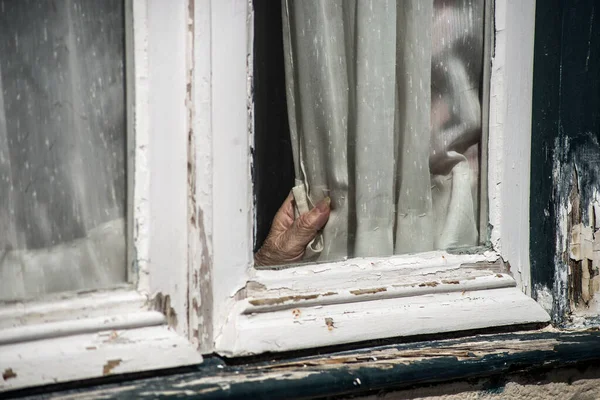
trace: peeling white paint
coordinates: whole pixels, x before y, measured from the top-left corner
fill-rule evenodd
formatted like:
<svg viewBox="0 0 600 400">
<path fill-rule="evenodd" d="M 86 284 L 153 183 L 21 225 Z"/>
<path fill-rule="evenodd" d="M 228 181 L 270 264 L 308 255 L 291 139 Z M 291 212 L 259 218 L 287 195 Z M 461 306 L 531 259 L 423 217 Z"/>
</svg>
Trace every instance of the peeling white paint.
<svg viewBox="0 0 600 400">
<path fill-rule="evenodd" d="M 537 301 L 540 305 L 547 313 L 551 314 L 553 309 L 554 297 L 552 292 L 549 288 L 541 286 L 536 287 Z"/>
<path fill-rule="evenodd" d="M 299 311 L 289 309 L 264 313 L 243 315 L 243 304 L 239 301 L 225 329 L 216 339 L 216 352 L 226 356 L 242 356 L 274 351 L 295 350 L 310 347 L 318 347 L 383 338 L 419 335 L 518 324 L 547 322 L 550 318 L 535 301 L 514 288 L 502 288 L 469 292 L 438 293 L 401 298 L 385 299 L 356 303 L 325 305 L 321 307 L 300 307 Z"/>
<path fill-rule="evenodd" d="M 203 359 L 187 340 L 164 326 L 123 330 L 112 330 L 71 336 L 43 341 L 37 341 L 1 346 L 0 370 L 12 369 L 16 375 L 13 379 L 0 381 L 0 392 L 36 385 L 92 378 L 112 373 L 116 374 L 120 373 L 137 372 L 143 370 L 169 368 L 199 363 Z"/>
<path fill-rule="evenodd" d="M 212 286 L 214 302 L 213 317 L 216 324 L 215 331 L 221 327 L 235 302 L 234 296 L 246 283 L 252 263 L 252 227 L 253 223 L 251 174 L 250 169 L 250 145 L 251 133 L 248 129 L 248 70 L 249 32 L 252 28 L 252 20 L 247 1 L 234 1 L 212 0 L 210 4 L 211 16 L 211 87 L 212 171 L 208 172 L 212 174 L 213 238 L 212 244 L 213 252 Z"/>
<path fill-rule="evenodd" d="M 252 104 L 247 89 L 251 79 L 247 58 L 252 29 L 252 14 L 250 5 L 243 20 L 227 2 L 211 3 L 213 28 L 212 37 L 213 129 L 219 140 L 213 144 L 214 167 L 213 176 L 220 176 L 213 188 L 215 230 L 213 271 L 215 302 L 216 349 L 228 355 L 252 354 L 264 351 L 279 351 L 408 334 L 410 328 L 398 328 L 379 321 L 355 324 L 350 331 L 337 323 L 351 314 L 372 315 L 364 311 L 376 306 L 385 311 L 378 317 L 385 321 L 393 320 L 394 304 L 416 302 L 425 297 L 393 286 L 401 281 L 415 282 L 427 273 L 440 274 L 439 265 L 450 264 L 463 257 L 457 265 L 484 260 L 491 255 L 479 254 L 469 261 L 469 255 L 417 254 L 404 259 L 384 258 L 368 260 L 354 259 L 336 263 L 292 267 L 281 271 L 258 271 L 251 269 L 250 236 L 252 214 L 248 182 L 249 154 L 248 139 L 252 134 Z M 502 285 L 514 285 L 513 278 L 518 288 L 490 289 L 485 282 L 480 288 L 465 278 L 461 288 L 471 296 L 506 293 L 504 308 L 508 310 L 515 304 L 523 306 L 510 315 L 516 321 L 548 321 L 548 315 L 528 297 L 531 291 L 529 264 L 529 181 L 531 105 L 535 3 L 512 0 L 496 0 L 496 39 L 491 78 L 488 188 L 489 216 L 494 260 L 501 256 L 510 263 L 512 277 Z M 489 323 L 497 310 L 484 301 L 479 310 L 468 319 L 469 329 Z M 447 302 L 426 307 L 444 307 L 442 314 L 453 315 L 460 310 L 459 302 Z M 322 337 L 317 333 L 326 317 L 334 320 L 331 336 Z M 423 314 L 416 313 L 412 316 L 397 315 L 409 326 L 421 326 Z M 462 295 L 462 291 L 449 293 L 452 284 L 441 284 L 430 296 Z M 290 308 L 301 310 L 302 319 L 290 322 L 277 313 L 291 313 Z M 430 332 L 449 327 L 438 320 L 426 329 Z M 255 304 L 278 302 L 277 296 L 287 297 L 281 304 L 262 307 Z M 306 310 L 323 312 L 318 317 L 310 318 Z M 341 311 L 337 319 L 326 315 L 331 310 Z M 364 300 L 354 302 L 357 292 L 364 296 Z M 438 257 L 438 265 L 432 266 L 430 257 Z M 228 154 L 227 161 L 219 161 L 223 154 Z M 304 308 L 292 303 L 298 298 Z M 430 289 L 424 277 L 417 285 L 424 283 Z"/>
<path fill-rule="evenodd" d="M 148 44 L 148 19 L 142 16 L 147 16 L 147 3 L 143 1 L 132 1 L 134 63 L 135 67 L 134 78 L 134 132 L 128 133 L 134 135 L 133 180 L 129 183 L 132 187 L 132 199 L 133 203 L 131 221 L 133 225 L 133 253 L 131 257 L 136 266 L 134 279 L 140 292 L 148 297 L 150 288 L 149 273 L 150 251 L 150 225 L 151 219 L 150 202 L 150 177 L 151 173 L 149 154 L 149 104 L 150 88 Z"/>
<path fill-rule="evenodd" d="M 149 199 L 150 215 L 149 248 L 149 293 L 151 298 L 159 293 L 170 298 L 170 305 L 178 317 L 177 331 L 184 336 L 188 336 L 187 316 L 188 308 L 187 283 L 188 249 L 188 188 L 187 181 L 188 141 L 186 97 L 188 19 L 187 21 L 187 0 L 178 0 L 166 2 L 162 0 L 146 0 L 147 6 L 149 86 L 148 97 L 148 119 L 150 184 Z"/>
<path fill-rule="evenodd" d="M 199 297 L 198 310 L 190 310 L 193 316 L 190 320 L 190 329 L 198 329 L 198 341 L 200 351 L 207 353 L 213 350 L 213 334 L 212 317 L 214 310 L 211 270 L 213 266 L 213 199 L 212 195 L 213 185 L 213 167 L 212 100 L 212 84 L 211 80 L 212 62 L 211 54 L 212 40 L 211 0 L 191 0 L 194 5 L 194 59 L 193 98 L 195 109 L 193 128 L 195 140 L 194 156 L 195 164 L 195 192 L 197 235 L 192 235 L 190 245 L 198 246 L 196 253 L 189 261 L 192 270 L 190 284 L 191 296 Z"/>
<path fill-rule="evenodd" d="M 493 248 L 501 254 L 504 259 L 510 263 L 515 280 L 524 293 L 531 295 L 529 252 L 529 195 L 531 132 L 531 111 L 533 72 L 533 55 L 535 20 L 535 1 L 509 0 L 496 0 L 495 5 L 495 42 L 491 76 L 490 101 L 488 177 L 489 222 L 492 226 L 491 241 Z"/>
<path fill-rule="evenodd" d="M 62 294 L 39 301 L 6 305 L 0 311 L 0 369 L 14 371 L 15 377 L 0 383 L 0 391 L 35 385 L 98 377 L 108 373 L 137 372 L 150 369 L 167 368 L 201 362 L 201 356 L 188 341 L 187 252 L 187 147 L 188 141 L 186 97 L 186 69 L 189 63 L 187 0 L 165 2 L 161 0 L 137 0 L 131 2 L 133 43 L 134 72 L 132 76 L 134 91 L 134 148 L 130 149 L 134 160 L 131 170 L 132 204 L 131 216 L 133 251 L 131 258 L 136 264 L 132 271 L 138 273 L 133 283 L 113 290 Z M 151 299 L 162 299 L 161 306 L 167 307 L 167 314 L 150 310 L 153 305 Z M 177 332 L 166 326 L 169 321 Z"/>
</svg>

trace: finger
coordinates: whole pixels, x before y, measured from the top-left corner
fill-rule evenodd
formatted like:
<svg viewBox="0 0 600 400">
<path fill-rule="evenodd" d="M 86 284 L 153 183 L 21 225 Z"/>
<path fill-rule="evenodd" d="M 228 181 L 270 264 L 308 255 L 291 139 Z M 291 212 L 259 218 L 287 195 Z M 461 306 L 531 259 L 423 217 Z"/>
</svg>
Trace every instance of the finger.
<svg viewBox="0 0 600 400">
<path fill-rule="evenodd" d="M 271 230 L 274 234 L 281 233 L 291 227 L 294 221 L 294 215 L 293 196 L 291 192 L 290 193 L 281 206 L 274 217 L 272 225 Z"/>
<path fill-rule="evenodd" d="M 286 199 L 280 208 L 279 212 L 281 212 L 293 222 L 295 218 L 294 201 L 294 197 L 292 192 L 290 192 Z"/>
<path fill-rule="evenodd" d="M 328 196 L 327 198 L 318 203 L 311 211 L 302 215 L 296 219 L 290 229 L 286 231 L 283 239 L 288 252 L 293 253 L 300 251 L 303 252 L 308 243 L 315 238 L 317 233 L 326 223 L 330 214 L 330 199 Z"/>
</svg>

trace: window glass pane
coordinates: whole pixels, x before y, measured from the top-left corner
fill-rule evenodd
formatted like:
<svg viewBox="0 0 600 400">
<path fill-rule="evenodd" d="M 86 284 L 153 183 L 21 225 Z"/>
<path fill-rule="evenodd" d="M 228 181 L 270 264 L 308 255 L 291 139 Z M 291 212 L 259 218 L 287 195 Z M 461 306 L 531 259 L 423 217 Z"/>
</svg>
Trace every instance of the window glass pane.
<svg viewBox="0 0 600 400">
<path fill-rule="evenodd" d="M 478 245 L 481 142 L 481 97 L 483 81 L 484 0 L 319 0 L 311 1 L 283 0 L 279 2 L 255 0 L 255 111 L 256 117 L 255 185 L 257 204 L 257 237 L 258 263 L 275 264 L 337 260 L 349 257 L 384 256 Z M 312 211 L 312 228 L 322 226 L 314 207 L 325 209 L 330 200 L 330 212 L 327 222 L 299 256 L 295 243 L 305 241 L 311 229 L 296 229 L 292 221 Z M 283 201 L 292 189 L 291 204 Z M 275 214 L 282 202 L 285 206 L 280 215 Z M 270 227 L 272 235 L 264 241 Z"/>
<path fill-rule="evenodd" d="M 0 301 L 35 297 L 49 293 L 106 287 L 126 281 L 126 243 L 124 226 L 126 205 L 125 174 L 124 6 L 122 0 L 90 1 L 86 0 L 45 1 L 41 0 L 0 0 Z"/>
</svg>

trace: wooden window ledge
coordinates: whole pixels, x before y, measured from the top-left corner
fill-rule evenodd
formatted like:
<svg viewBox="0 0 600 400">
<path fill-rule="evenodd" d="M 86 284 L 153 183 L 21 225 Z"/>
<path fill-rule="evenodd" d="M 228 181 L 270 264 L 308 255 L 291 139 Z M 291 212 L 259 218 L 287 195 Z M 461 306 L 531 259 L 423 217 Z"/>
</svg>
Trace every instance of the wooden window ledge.
<svg viewBox="0 0 600 400">
<path fill-rule="evenodd" d="M 314 356 L 291 357 L 284 360 L 266 360 L 248 359 L 224 360 L 218 357 L 205 357 L 204 363 L 180 369 L 156 371 L 142 375 L 130 374 L 110 376 L 98 379 L 5 392 L 4 395 L 24 396 L 50 393 L 59 397 L 66 395 L 69 399 L 88 398 L 127 398 L 192 396 L 204 399 L 253 398 L 304 398 L 349 395 L 412 387 L 419 385 L 499 376 L 511 373 L 524 373 L 543 369 L 576 366 L 600 362 L 600 332 L 594 330 L 578 331 L 559 331 L 549 327 L 536 331 L 479 335 L 458 338 L 387 345 L 333 352 Z"/>
</svg>

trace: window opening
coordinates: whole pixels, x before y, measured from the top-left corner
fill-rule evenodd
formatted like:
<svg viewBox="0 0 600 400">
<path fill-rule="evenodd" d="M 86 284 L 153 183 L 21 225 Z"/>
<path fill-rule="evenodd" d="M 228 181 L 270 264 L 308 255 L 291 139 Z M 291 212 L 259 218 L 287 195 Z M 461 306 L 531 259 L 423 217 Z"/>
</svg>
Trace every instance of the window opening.
<svg viewBox="0 0 600 400">
<path fill-rule="evenodd" d="M 483 241 L 479 231 L 482 143 L 482 111 L 484 32 L 484 0 L 384 1 L 335 0 L 311 1 L 283 0 L 279 2 L 255 0 L 255 69 L 254 82 L 255 104 L 255 146 L 254 171 L 257 218 L 256 250 L 260 250 L 278 209 L 292 188 L 293 220 L 324 201 L 331 201 L 328 222 L 308 245 L 302 257 L 291 261 L 334 261 L 349 257 L 384 256 L 477 245 Z M 278 264 L 272 259 L 265 264 Z"/>
</svg>

